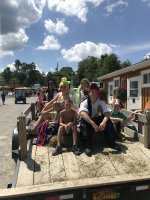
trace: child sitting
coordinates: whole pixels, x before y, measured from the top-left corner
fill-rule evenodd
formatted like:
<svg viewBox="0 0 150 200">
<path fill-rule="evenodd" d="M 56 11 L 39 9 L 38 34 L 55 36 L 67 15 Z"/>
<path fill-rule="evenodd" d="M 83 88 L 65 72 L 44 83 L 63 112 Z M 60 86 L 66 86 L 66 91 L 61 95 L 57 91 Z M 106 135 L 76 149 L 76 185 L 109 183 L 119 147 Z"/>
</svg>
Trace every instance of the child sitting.
<svg viewBox="0 0 150 200">
<path fill-rule="evenodd" d="M 73 135 L 73 145 L 72 150 L 75 155 L 80 155 L 80 151 L 78 147 L 77 146 L 77 125 L 76 127 L 77 121 L 77 115 L 76 111 L 72 109 L 72 101 L 70 99 L 66 99 L 68 100 L 65 100 L 65 109 L 60 112 L 60 126 L 58 130 L 57 143 L 57 145 L 55 149 L 52 153 L 53 157 L 54 156 L 58 154 L 62 153 L 62 149 L 61 145 L 63 136 L 64 133 L 69 134 L 71 132 Z"/>
<path fill-rule="evenodd" d="M 135 114 L 133 111 L 129 117 L 127 117 L 121 112 L 120 112 L 123 106 L 120 100 L 119 99 L 115 99 L 114 103 L 113 104 L 113 109 L 111 113 L 111 117 L 110 118 L 113 123 L 114 123 L 114 126 L 117 132 L 117 139 L 125 139 L 125 137 L 122 133 L 121 135 L 121 131 L 127 124 L 128 123 L 134 118 Z"/>
<path fill-rule="evenodd" d="M 61 105 L 61 103 L 59 102 L 55 102 L 53 106 L 53 110 L 57 111 L 56 112 L 56 114 L 53 120 L 49 120 L 48 112 L 46 117 L 45 115 L 45 121 L 39 126 L 37 134 L 37 138 L 34 140 L 33 144 L 37 144 L 39 146 L 43 146 L 48 140 L 52 135 L 57 135 L 58 130 L 60 121 L 60 111 L 62 110 Z"/>
<path fill-rule="evenodd" d="M 41 92 L 42 91 L 37 91 L 36 95 L 37 97 L 36 106 L 37 108 L 37 112 L 40 113 L 44 106 L 43 96 Z"/>
</svg>

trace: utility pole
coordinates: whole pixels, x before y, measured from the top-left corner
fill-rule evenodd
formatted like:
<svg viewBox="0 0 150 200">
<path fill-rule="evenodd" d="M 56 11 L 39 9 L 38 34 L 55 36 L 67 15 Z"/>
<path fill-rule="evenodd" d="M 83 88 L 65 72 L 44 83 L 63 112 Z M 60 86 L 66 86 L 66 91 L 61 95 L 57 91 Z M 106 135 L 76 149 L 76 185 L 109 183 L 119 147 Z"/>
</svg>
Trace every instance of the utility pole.
<svg viewBox="0 0 150 200">
<path fill-rule="evenodd" d="M 57 63 L 57 67 L 55 69 L 57 73 L 57 75 L 59 70 L 58 61 Z"/>
</svg>

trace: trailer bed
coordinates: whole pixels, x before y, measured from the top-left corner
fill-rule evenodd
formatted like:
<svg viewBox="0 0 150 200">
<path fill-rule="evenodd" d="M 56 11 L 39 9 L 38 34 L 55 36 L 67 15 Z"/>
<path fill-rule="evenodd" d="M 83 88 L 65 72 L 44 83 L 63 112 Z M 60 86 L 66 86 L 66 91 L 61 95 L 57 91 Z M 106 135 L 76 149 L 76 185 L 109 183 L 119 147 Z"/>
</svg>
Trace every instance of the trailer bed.
<svg viewBox="0 0 150 200">
<path fill-rule="evenodd" d="M 92 185 L 92 179 L 94 185 L 94 179 L 96 178 L 100 184 L 109 184 L 113 179 L 113 182 L 123 182 L 129 181 L 129 177 L 133 181 L 135 177 L 139 177 L 139 179 L 150 174 L 150 150 L 145 148 L 142 143 L 133 139 L 128 136 L 126 141 L 119 143 L 122 149 L 121 153 L 102 145 L 94 149 L 94 155 L 89 157 L 83 153 L 79 156 L 75 156 L 71 151 L 64 151 L 63 153 L 56 156 L 52 156 L 51 153 L 54 148 L 47 145 L 42 147 L 29 144 L 28 158 L 23 161 L 20 161 L 20 165 L 17 180 L 16 187 L 38 185 L 50 183 L 53 185 L 66 181 L 70 182 L 78 183 L 78 181 L 82 181 L 83 183 L 90 182 Z"/>
<path fill-rule="evenodd" d="M 118 152 L 101 144 L 94 149 L 93 155 L 89 157 L 83 153 L 79 156 L 75 156 L 71 151 L 67 150 L 61 154 L 53 157 L 51 154 L 54 148 L 49 145 L 41 146 L 32 145 L 30 139 L 28 142 L 28 154 L 27 159 L 18 162 L 16 169 L 16 181 L 9 190 L 5 189 L 1 190 L 0 199 L 20 200 L 35 199 L 39 200 L 51 199 L 49 200 L 62 199 L 77 200 L 86 199 L 90 200 L 109 199 L 120 199 L 137 200 L 137 194 L 139 199 L 149 199 L 150 192 L 149 188 L 150 184 L 150 150 L 144 147 L 142 143 L 128 136 L 125 142 L 118 142 L 122 149 L 122 151 Z M 101 198 L 102 195 L 105 198 Z"/>
</svg>

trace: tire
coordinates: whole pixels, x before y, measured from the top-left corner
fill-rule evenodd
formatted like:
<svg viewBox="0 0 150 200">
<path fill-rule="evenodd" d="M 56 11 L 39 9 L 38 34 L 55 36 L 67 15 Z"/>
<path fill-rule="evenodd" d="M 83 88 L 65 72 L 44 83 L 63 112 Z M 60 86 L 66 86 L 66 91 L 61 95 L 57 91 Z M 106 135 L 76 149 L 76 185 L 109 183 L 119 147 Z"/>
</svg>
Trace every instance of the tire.
<svg viewBox="0 0 150 200">
<path fill-rule="evenodd" d="M 17 157 L 18 157 L 19 145 L 18 132 L 17 128 L 16 127 L 13 131 L 12 136 L 12 157 L 13 159 Z"/>
</svg>

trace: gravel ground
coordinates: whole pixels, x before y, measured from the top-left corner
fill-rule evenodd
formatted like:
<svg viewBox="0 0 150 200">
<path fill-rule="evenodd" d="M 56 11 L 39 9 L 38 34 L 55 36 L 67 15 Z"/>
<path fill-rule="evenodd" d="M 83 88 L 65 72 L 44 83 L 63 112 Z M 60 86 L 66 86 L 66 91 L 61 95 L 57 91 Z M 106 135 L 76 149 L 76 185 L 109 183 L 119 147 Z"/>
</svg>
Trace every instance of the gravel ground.
<svg viewBox="0 0 150 200">
<path fill-rule="evenodd" d="M 30 103 L 35 102 L 35 97 L 33 97 L 27 98 L 27 104 L 22 104 L 22 102 L 21 102 L 17 104 L 14 103 L 14 98 L 12 97 L 6 97 L 5 105 L 3 106 L 1 100 L 0 103 L 0 188 L 7 188 L 7 185 L 12 182 L 12 177 L 14 173 L 15 169 L 15 163 L 11 156 L 12 156 L 11 152 L 12 140 L 12 134 L 13 130 L 16 125 L 17 118 L 21 112 L 22 112 L 27 109 L 30 105 Z"/>
</svg>

